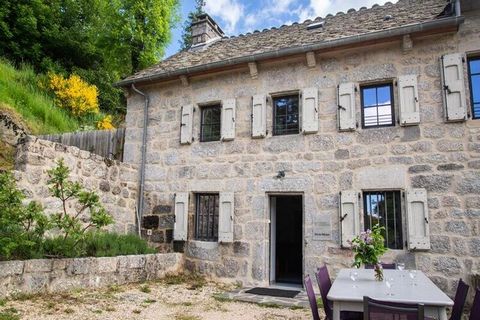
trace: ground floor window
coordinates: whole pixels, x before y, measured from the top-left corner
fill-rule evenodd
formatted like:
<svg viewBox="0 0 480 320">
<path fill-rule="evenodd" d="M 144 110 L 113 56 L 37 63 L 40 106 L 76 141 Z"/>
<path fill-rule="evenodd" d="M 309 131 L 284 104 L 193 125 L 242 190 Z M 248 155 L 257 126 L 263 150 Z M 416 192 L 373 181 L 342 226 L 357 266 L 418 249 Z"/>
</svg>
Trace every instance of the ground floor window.
<svg viewBox="0 0 480 320">
<path fill-rule="evenodd" d="M 372 229 L 373 226 L 377 224 L 384 227 L 385 231 L 383 235 L 385 239 L 385 245 L 390 249 L 403 249 L 403 233 L 401 207 L 401 191 L 369 191 L 363 193 L 364 205 L 364 225 L 365 229 Z"/>
<path fill-rule="evenodd" d="M 195 235 L 195 239 L 205 241 L 218 241 L 218 230 L 219 208 L 219 194 L 197 194 L 196 196 Z"/>
</svg>

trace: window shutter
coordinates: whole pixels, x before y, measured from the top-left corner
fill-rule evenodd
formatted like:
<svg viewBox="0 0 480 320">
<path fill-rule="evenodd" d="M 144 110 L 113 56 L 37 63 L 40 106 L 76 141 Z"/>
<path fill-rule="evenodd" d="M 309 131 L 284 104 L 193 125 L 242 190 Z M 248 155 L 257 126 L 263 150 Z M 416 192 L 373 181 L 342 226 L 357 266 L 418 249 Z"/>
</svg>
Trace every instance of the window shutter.
<svg viewBox="0 0 480 320">
<path fill-rule="evenodd" d="M 222 110 L 221 131 L 222 139 L 223 141 L 232 140 L 235 138 L 235 127 L 236 99 L 227 99 L 222 102 Z"/>
<path fill-rule="evenodd" d="M 318 92 L 317 88 L 307 88 L 302 90 L 302 127 L 303 133 L 314 133 L 318 132 L 319 128 L 319 123 L 318 100 Z"/>
<path fill-rule="evenodd" d="M 188 193 L 177 193 L 175 196 L 175 215 L 174 232 L 173 239 L 178 241 L 182 240 L 186 242 L 188 233 Z"/>
<path fill-rule="evenodd" d="M 418 94 L 417 75 L 406 75 L 398 77 L 398 85 L 400 105 L 399 109 L 400 125 L 403 126 L 411 125 L 415 125 L 420 123 L 420 115 Z"/>
<path fill-rule="evenodd" d="M 180 143 L 183 144 L 190 144 L 192 143 L 193 131 L 193 105 L 187 105 L 182 107 L 181 114 L 181 124 Z"/>
<path fill-rule="evenodd" d="M 406 191 L 406 204 L 408 236 L 408 250 L 426 250 L 430 249 L 429 223 L 428 214 L 427 193 L 425 189 L 411 189 Z"/>
<path fill-rule="evenodd" d="M 222 192 L 224 193 L 220 193 L 220 199 L 219 216 L 218 241 L 225 243 L 233 242 L 234 210 L 234 193 L 226 192 Z"/>
<path fill-rule="evenodd" d="M 462 121 L 467 119 L 467 111 L 465 94 L 464 81 L 463 56 L 459 53 L 452 54 L 441 56 L 442 71 L 441 71 L 443 86 L 443 95 L 445 118 L 446 122 L 453 121 Z"/>
<path fill-rule="evenodd" d="M 267 116 L 266 105 L 266 95 L 255 95 L 252 99 L 252 138 L 261 138 L 266 137 L 266 130 L 267 126 L 266 121 Z"/>
<path fill-rule="evenodd" d="M 356 236 L 360 234 L 360 221 L 358 199 L 358 193 L 354 191 L 342 191 L 340 194 L 340 216 L 341 238 L 341 247 L 347 248 L 351 246 L 350 241 Z"/>
<path fill-rule="evenodd" d="M 338 113 L 337 115 L 338 119 L 339 131 L 352 131 L 356 129 L 356 118 L 355 95 L 355 83 L 343 83 L 338 86 Z"/>
</svg>

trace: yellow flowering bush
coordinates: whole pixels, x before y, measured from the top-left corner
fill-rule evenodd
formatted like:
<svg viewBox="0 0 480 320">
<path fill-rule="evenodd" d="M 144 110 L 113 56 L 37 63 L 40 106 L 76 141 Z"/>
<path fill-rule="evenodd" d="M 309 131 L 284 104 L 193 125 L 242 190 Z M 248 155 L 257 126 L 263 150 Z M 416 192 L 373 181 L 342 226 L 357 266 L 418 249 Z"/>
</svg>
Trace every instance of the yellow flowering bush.
<svg viewBox="0 0 480 320">
<path fill-rule="evenodd" d="M 49 86 L 54 92 L 56 97 L 55 100 L 57 105 L 62 108 L 70 110 L 75 116 L 81 116 L 89 114 L 95 114 L 99 113 L 98 94 L 97 87 L 89 84 L 83 80 L 77 75 L 73 74 L 66 78 L 61 75 L 55 74 L 49 74 Z"/>
<path fill-rule="evenodd" d="M 115 129 L 115 128 L 112 122 L 112 116 L 110 115 L 106 115 L 104 118 L 97 122 L 97 128 L 100 130 L 110 130 Z"/>
</svg>

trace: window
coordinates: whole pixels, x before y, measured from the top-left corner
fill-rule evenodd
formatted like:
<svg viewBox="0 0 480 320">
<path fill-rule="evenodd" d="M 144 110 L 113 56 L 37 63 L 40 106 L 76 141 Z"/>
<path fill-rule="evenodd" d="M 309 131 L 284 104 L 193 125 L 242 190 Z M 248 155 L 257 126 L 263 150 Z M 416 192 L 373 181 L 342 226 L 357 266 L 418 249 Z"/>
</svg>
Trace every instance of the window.
<svg viewBox="0 0 480 320">
<path fill-rule="evenodd" d="M 473 119 L 480 119 L 480 56 L 475 58 L 469 58 L 469 70 L 470 90 L 471 94 L 472 114 Z"/>
<path fill-rule="evenodd" d="M 372 229 L 373 226 L 377 224 L 385 228 L 384 235 L 386 248 L 395 249 L 403 249 L 402 215 L 401 212 L 401 196 L 400 191 L 370 191 L 363 193 L 364 205 L 364 225 L 365 229 Z"/>
<path fill-rule="evenodd" d="M 274 126 L 273 135 L 299 134 L 299 95 L 290 95 L 288 96 L 276 97 L 273 99 L 274 119 Z"/>
<path fill-rule="evenodd" d="M 201 107 L 201 137 L 200 141 L 202 142 L 215 141 L 219 141 L 221 136 L 221 105 L 214 105 L 216 106 Z"/>
<path fill-rule="evenodd" d="M 393 95 L 393 88 L 392 84 L 381 84 L 383 85 L 365 86 L 361 88 L 362 116 L 362 127 L 367 128 L 376 127 L 395 126 Z"/>
<path fill-rule="evenodd" d="M 197 194 L 196 197 L 195 235 L 195 239 L 205 241 L 217 241 L 218 239 L 219 208 L 219 194 Z"/>
</svg>

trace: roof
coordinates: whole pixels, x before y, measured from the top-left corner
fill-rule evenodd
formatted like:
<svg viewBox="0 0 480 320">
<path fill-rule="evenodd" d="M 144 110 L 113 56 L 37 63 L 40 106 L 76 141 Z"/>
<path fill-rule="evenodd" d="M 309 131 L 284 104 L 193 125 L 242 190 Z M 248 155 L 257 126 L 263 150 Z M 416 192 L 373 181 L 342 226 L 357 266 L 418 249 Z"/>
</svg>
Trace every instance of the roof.
<svg viewBox="0 0 480 320">
<path fill-rule="evenodd" d="M 401 27 L 415 25 L 431 21 L 445 19 L 445 15 L 450 16 L 452 12 L 445 13 L 445 9 L 448 4 L 447 0 L 400 0 L 395 4 L 388 2 L 382 6 L 376 5 L 368 9 L 364 7 L 357 10 L 351 9 L 346 13 L 339 12 L 335 15 L 328 15 L 324 18 L 319 17 L 314 20 L 307 20 L 302 23 L 295 23 L 265 30 L 232 37 L 226 37 L 206 46 L 201 50 L 189 50 L 179 52 L 151 67 L 140 71 L 116 84 L 119 85 L 127 85 L 131 83 L 164 78 L 168 75 L 177 75 L 188 74 L 202 66 L 206 69 L 217 66 L 222 62 L 232 64 L 240 58 L 250 56 L 260 56 L 268 53 L 277 52 L 277 56 L 286 55 L 291 48 L 312 46 L 316 44 L 333 44 L 334 41 L 392 30 Z M 324 21 L 323 27 L 311 29 L 306 26 L 319 21 Z"/>
</svg>

